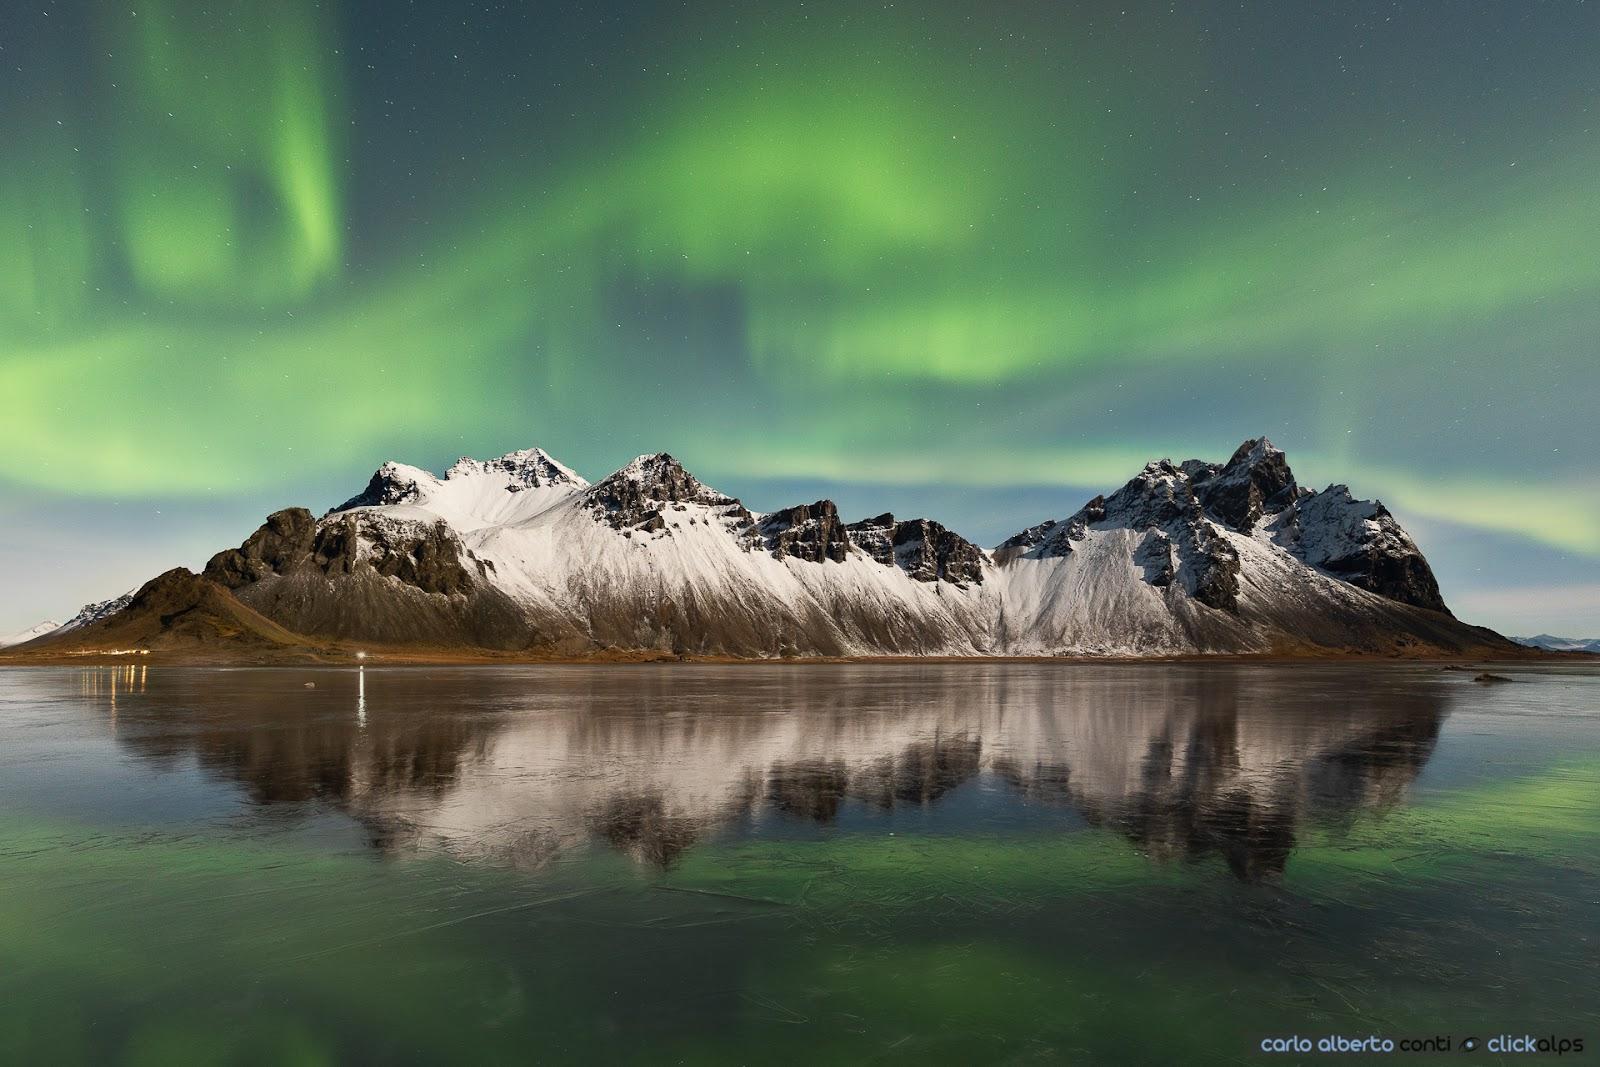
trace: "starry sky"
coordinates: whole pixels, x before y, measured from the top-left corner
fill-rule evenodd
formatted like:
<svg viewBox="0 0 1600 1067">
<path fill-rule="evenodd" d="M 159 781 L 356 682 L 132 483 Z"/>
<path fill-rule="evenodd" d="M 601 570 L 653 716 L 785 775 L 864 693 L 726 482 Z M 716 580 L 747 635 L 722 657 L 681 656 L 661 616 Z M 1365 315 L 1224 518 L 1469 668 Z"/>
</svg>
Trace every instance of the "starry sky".
<svg viewBox="0 0 1600 1067">
<path fill-rule="evenodd" d="M 434 467 L 538 444 L 594 479 L 643 451 L 670 450 L 703 478 L 761 510 L 831 495 L 851 518 L 880 511 L 934 515 L 985 545 L 1120 484 L 1150 458 L 1224 458 L 1243 438 L 1265 434 L 1286 450 L 1302 482 L 1381 497 L 1422 543 L 1457 614 L 1511 632 L 1600 632 L 1600 136 L 1600 5 L 1588 3 L 641 3 L 562 5 L 276 0 L 40 0 L 8 7 L 0 32 L 0 632 L 56 617 L 243 539 L 269 509 L 337 504 L 388 457 Z"/>
</svg>

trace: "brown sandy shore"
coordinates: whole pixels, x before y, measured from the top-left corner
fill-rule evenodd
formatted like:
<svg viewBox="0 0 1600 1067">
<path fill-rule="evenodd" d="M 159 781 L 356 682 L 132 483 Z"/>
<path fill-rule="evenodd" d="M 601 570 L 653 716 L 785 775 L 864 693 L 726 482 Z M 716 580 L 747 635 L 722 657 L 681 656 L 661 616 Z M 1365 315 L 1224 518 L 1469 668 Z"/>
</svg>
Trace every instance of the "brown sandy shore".
<svg viewBox="0 0 1600 1067">
<path fill-rule="evenodd" d="M 274 649 L 234 649 L 212 648 L 131 650 L 52 649 L 0 651 L 0 668 L 42 666 L 99 666 L 135 663 L 204 667 L 281 666 L 387 666 L 650 665 L 666 664 L 763 666 L 804 665 L 1173 664 L 1249 663 L 1266 664 L 1319 664 L 1344 663 L 1438 665 L 1600 665 L 1598 654 L 1549 652 L 1531 648 L 1510 655 L 1503 648 L 1485 649 L 1474 654 L 1442 655 L 1435 649 L 1421 650 L 1415 654 L 1326 650 L 1287 650 L 1265 653 L 1220 653 L 1140 656 L 1075 654 L 1052 656 L 904 656 L 751 658 L 728 656 L 679 655 L 659 650 L 610 650 L 579 656 L 469 649 L 330 644 Z"/>
</svg>

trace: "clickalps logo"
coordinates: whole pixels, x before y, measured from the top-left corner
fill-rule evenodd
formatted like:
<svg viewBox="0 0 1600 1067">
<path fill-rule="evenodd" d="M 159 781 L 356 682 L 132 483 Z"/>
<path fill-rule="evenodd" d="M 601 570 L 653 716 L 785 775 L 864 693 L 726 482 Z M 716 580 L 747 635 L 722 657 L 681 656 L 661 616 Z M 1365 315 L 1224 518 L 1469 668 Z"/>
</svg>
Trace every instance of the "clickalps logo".
<svg viewBox="0 0 1600 1067">
<path fill-rule="evenodd" d="M 1497 1055 L 1554 1055 L 1581 1054 L 1586 1046 L 1583 1037 L 1536 1036 L 1531 1034 L 1498 1034 L 1485 1039 L 1475 1036 L 1457 1038 L 1453 1035 L 1441 1034 L 1419 1037 L 1412 1036 L 1396 1038 L 1376 1034 L 1358 1035 L 1329 1034 L 1320 1036 L 1293 1035 L 1263 1038 L 1259 1045 L 1260 1052 L 1271 1054 L 1387 1054 L 1461 1052 L 1484 1052 Z"/>
<path fill-rule="evenodd" d="M 1584 1038 L 1562 1038 L 1551 1035 L 1539 1037 L 1529 1034 L 1500 1034 L 1492 1037 L 1483 1043 L 1486 1052 L 1500 1054 L 1543 1054 L 1564 1055 L 1569 1053 L 1580 1054 L 1584 1051 Z"/>
</svg>

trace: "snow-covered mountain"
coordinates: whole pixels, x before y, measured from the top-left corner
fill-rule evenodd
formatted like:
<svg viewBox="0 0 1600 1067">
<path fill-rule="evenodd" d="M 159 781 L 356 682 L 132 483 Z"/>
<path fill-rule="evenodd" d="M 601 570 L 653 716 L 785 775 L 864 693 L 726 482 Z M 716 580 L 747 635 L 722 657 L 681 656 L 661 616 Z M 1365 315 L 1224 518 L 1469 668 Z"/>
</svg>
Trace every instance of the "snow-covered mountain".
<svg viewBox="0 0 1600 1067">
<path fill-rule="evenodd" d="M 732 657 L 930 655 L 1176 654 L 1212 652 L 1452 652 L 1511 648 L 1499 635 L 1454 620 L 1420 551 L 1381 503 L 1355 500 L 1344 485 L 1313 492 L 1297 485 L 1282 452 L 1260 438 L 1245 442 L 1226 463 L 1156 461 L 1108 497 L 1097 497 L 1068 518 L 1032 526 L 987 552 L 933 520 L 882 515 L 847 524 L 828 499 L 761 514 L 701 482 L 669 454 L 646 455 L 592 485 L 537 448 L 486 461 L 463 459 L 442 476 L 394 462 L 380 467 L 364 491 L 318 519 L 301 507 L 277 512 L 240 546 L 213 556 L 203 577 L 229 591 L 252 615 L 251 632 L 267 632 L 267 621 L 304 638 L 565 656 L 648 653 Z"/>
<path fill-rule="evenodd" d="M 4 648 L 22 644 L 55 631 L 62 625 L 54 621 L 48 620 L 7 636 L 0 636 L 0 648 Z"/>
</svg>

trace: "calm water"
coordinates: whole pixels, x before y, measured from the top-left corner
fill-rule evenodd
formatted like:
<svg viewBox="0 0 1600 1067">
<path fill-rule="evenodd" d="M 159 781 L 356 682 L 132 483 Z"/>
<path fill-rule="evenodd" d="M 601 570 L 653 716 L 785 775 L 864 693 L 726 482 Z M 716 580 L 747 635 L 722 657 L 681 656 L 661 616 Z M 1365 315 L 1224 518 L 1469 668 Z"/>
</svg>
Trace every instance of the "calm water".
<svg viewBox="0 0 1600 1067">
<path fill-rule="evenodd" d="M 1482 687 L 1467 674 L 1423 666 L 1049 665 L 292 670 L 44 669 L 0 671 L 0 1059 L 6 1062 L 665 1061 L 706 1062 L 1321 1062 L 1317 1055 L 1261 1055 L 1261 1039 L 1286 1036 L 1489 1037 L 1503 1032 L 1584 1039 L 1591 1062 L 1600 1038 L 1600 671 L 1511 669 L 1515 683 Z M 1454 1054 L 1441 1062 L 1525 1061 Z"/>
</svg>

